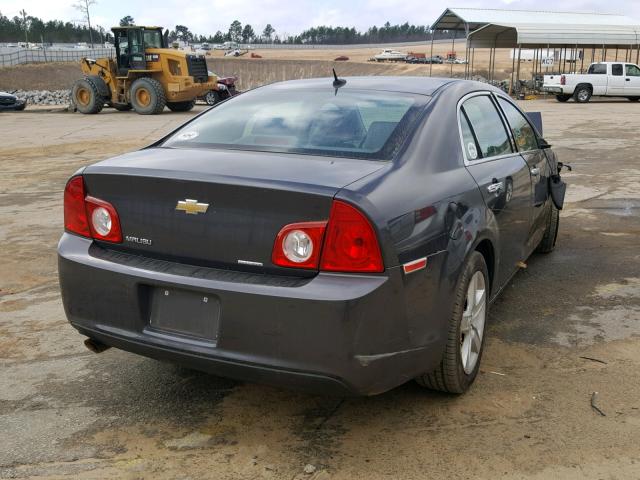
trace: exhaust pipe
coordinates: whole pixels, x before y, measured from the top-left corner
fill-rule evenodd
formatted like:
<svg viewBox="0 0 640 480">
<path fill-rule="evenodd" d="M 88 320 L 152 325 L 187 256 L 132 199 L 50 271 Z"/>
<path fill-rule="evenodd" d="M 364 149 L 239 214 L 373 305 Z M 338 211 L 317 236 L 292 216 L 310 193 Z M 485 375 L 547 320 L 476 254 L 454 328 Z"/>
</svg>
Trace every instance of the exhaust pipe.
<svg viewBox="0 0 640 480">
<path fill-rule="evenodd" d="M 111 347 L 91 338 L 88 338 L 84 340 L 84 345 L 91 351 L 96 354 L 101 353 L 105 351 Z"/>
</svg>

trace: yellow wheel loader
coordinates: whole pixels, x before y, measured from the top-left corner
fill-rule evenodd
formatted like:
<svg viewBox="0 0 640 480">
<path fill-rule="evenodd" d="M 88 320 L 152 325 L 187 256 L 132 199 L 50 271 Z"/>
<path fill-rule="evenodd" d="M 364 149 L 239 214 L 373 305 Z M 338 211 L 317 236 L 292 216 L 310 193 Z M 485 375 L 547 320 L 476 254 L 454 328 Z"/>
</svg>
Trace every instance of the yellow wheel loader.
<svg viewBox="0 0 640 480">
<path fill-rule="evenodd" d="M 192 109 L 197 97 L 204 96 L 207 92 L 218 89 L 217 77 L 209 75 L 205 57 L 167 48 L 167 32 L 163 35 L 161 27 L 126 26 L 111 28 L 115 38 L 116 57 L 95 59 L 83 58 L 81 64 L 84 78 L 77 80 L 72 87 L 71 98 L 78 111 L 88 114 L 99 113 L 106 104 L 123 111 L 132 109 L 140 114 L 156 114 L 162 112 L 165 106 L 174 111 L 187 111 Z"/>
</svg>

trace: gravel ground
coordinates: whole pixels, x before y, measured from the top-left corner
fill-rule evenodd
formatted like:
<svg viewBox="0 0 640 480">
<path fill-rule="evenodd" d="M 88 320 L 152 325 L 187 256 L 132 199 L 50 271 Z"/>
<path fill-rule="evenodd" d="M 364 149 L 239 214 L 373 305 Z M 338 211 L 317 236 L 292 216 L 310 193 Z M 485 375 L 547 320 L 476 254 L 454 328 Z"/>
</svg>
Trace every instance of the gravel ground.
<svg viewBox="0 0 640 480">
<path fill-rule="evenodd" d="M 82 337 L 66 323 L 58 292 L 55 247 L 62 229 L 62 191 L 66 178 L 81 166 L 149 143 L 194 114 L 169 113 L 148 118 L 109 110 L 94 116 L 66 113 L 1 113 L 3 181 L 0 185 L 0 266 L 0 478 L 111 478 L 322 479 L 441 478 L 506 479 L 640 479 L 640 223 L 640 167 L 638 163 L 640 107 L 627 102 L 596 102 L 586 105 L 535 100 L 523 104 L 526 109 L 544 111 L 546 135 L 563 161 L 572 163 L 567 207 L 562 213 L 558 247 L 551 255 L 532 257 L 491 309 L 486 350 L 477 384 L 464 396 L 456 397 L 427 392 L 412 382 L 378 397 L 344 399 L 310 395 L 218 378 L 112 349 L 96 356 L 82 347 Z M 591 393 L 598 391 L 597 404 L 607 416 L 601 416 L 590 406 Z"/>
</svg>

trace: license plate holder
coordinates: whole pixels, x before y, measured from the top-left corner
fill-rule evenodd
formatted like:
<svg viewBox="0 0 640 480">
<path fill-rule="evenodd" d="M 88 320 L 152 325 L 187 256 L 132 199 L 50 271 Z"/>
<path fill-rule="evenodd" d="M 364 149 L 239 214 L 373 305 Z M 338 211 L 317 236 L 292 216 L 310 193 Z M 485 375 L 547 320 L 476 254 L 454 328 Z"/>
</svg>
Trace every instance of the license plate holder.
<svg viewBox="0 0 640 480">
<path fill-rule="evenodd" d="M 220 312 L 220 301 L 216 296 L 204 293 L 168 288 L 154 288 L 152 292 L 149 326 L 154 330 L 203 339 L 213 342 L 217 341 Z"/>
</svg>

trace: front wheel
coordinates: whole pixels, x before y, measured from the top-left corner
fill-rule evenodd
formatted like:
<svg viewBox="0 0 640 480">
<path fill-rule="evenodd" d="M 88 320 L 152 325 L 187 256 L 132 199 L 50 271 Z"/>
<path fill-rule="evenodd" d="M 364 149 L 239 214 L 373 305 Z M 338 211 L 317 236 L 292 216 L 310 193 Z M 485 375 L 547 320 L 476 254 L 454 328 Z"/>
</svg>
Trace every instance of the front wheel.
<svg viewBox="0 0 640 480">
<path fill-rule="evenodd" d="M 94 114 L 98 113 L 102 110 L 105 103 L 105 99 L 100 94 L 95 84 L 90 79 L 84 78 L 76 81 L 73 86 L 71 92 L 72 103 L 76 106 L 77 110 L 84 114 Z"/>
<path fill-rule="evenodd" d="M 487 266 L 483 256 L 475 250 L 470 255 L 466 262 L 456 287 L 453 310 L 449 322 L 447 341 L 440 364 L 434 371 L 425 373 L 416 378 L 417 383 L 424 387 L 449 393 L 463 393 L 471 386 L 478 372 L 484 344 L 484 333 L 488 309 L 489 287 L 489 279 Z"/>
</svg>

